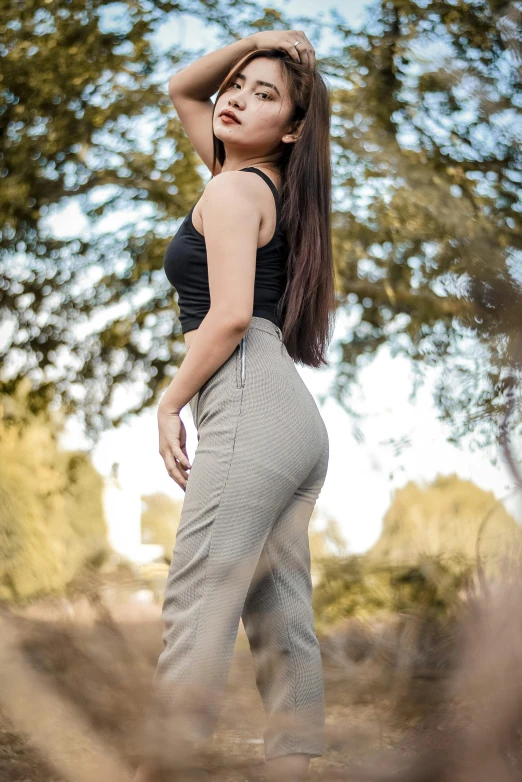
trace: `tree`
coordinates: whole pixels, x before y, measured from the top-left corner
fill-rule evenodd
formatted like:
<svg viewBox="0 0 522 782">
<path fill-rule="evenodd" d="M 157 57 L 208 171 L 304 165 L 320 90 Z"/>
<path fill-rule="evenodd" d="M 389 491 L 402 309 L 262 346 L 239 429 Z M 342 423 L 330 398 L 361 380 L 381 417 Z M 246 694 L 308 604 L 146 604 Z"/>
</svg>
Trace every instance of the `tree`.
<svg viewBox="0 0 522 782">
<path fill-rule="evenodd" d="M 429 484 L 421 484 L 411 481 L 397 491 L 384 518 L 381 536 L 371 549 L 363 555 L 321 557 L 318 563 L 318 582 L 314 590 L 314 607 L 318 626 L 322 628 L 349 617 L 385 617 L 398 612 L 414 612 L 429 616 L 448 614 L 469 585 L 478 577 L 478 565 L 487 579 L 493 581 L 508 574 L 508 567 L 514 567 L 517 573 L 522 551 L 522 535 L 519 525 L 493 493 L 485 491 L 470 481 L 454 475 L 439 475 Z"/>
<path fill-rule="evenodd" d="M 142 542 L 146 544 L 158 544 L 163 546 L 165 558 L 170 563 L 181 513 L 182 503 L 177 502 L 163 492 L 141 496 L 144 507 L 141 518 L 142 532 Z"/>
<path fill-rule="evenodd" d="M 413 0 L 389 0 L 373 3 L 365 27 L 357 34 L 338 18 L 337 31 L 343 40 L 327 60 L 330 74 L 342 83 L 332 91 L 335 168 L 342 201 L 334 217 L 333 235 L 335 243 L 340 309 L 346 309 L 353 326 L 340 344 L 340 364 L 334 390 L 339 401 L 349 410 L 349 393 L 361 367 L 371 361 L 383 345 L 410 358 L 419 379 L 423 368 L 436 365 L 445 369 L 435 396 L 442 417 L 452 423 L 454 442 L 471 430 L 483 443 L 492 440 L 497 425 L 510 413 L 509 393 L 515 391 L 522 361 L 522 278 L 521 121 L 520 84 L 522 49 L 516 23 L 521 17 L 519 5 L 486 0 L 420 3 Z M 514 410 L 513 426 L 521 420 Z"/>
<path fill-rule="evenodd" d="M 519 553 L 522 540 L 520 527 L 493 492 L 483 490 L 470 481 L 453 474 L 447 476 L 439 475 L 428 485 L 410 481 L 395 493 L 394 499 L 383 520 L 383 528 L 380 538 L 368 552 L 367 556 L 370 561 L 397 565 L 419 561 L 424 555 L 456 562 L 473 563 L 478 559 L 488 572 L 494 572 L 504 557 L 510 557 Z"/>
<path fill-rule="evenodd" d="M 27 397 L 31 383 L 27 380 L 19 384 L 15 394 L 0 394 L 0 600 L 25 601 L 45 594 L 59 594 L 84 566 L 99 567 L 110 554 L 102 502 L 103 480 L 85 453 L 62 451 L 57 443 L 61 425 L 57 414 L 50 416 L 47 410 L 32 411 Z"/>
<path fill-rule="evenodd" d="M 161 270 L 163 255 L 177 219 L 186 214 L 201 190 L 203 172 L 165 92 L 169 74 L 199 53 L 153 47 L 150 37 L 167 15 L 198 13 L 217 25 L 216 46 L 260 28 L 302 26 L 314 43 L 329 26 L 339 42 L 318 64 L 331 84 L 333 160 L 336 190 L 333 230 L 339 309 L 353 324 L 339 343 L 339 365 L 332 392 L 350 413 L 350 391 L 361 369 L 384 346 L 410 357 L 419 384 L 425 366 L 446 369 L 435 395 L 441 417 L 451 422 L 454 442 L 471 430 L 482 444 L 492 439 L 501 421 L 505 429 L 521 423 L 516 401 L 521 359 L 522 267 L 520 113 L 520 42 L 516 32 L 518 5 L 488 0 L 420 3 L 413 0 L 377 0 L 362 30 L 354 31 L 334 12 L 331 23 L 289 19 L 276 11 L 245 2 L 239 12 L 233 0 L 131 3 L 112 27 L 108 0 L 35 3 L 7 2 L 2 38 L 3 100 L 2 176 L 6 185 L 0 198 L 0 271 L 2 275 L 3 378 L 14 384 L 27 373 L 41 393 L 81 412 L 91 435 L 156 401 L 183 354 L 175 297 Z M 81 205 L 91 230 L 81 237 L 56 238 L 46 224 L 57 208 L 74 201 Z M 117 390 L 131 390 L 135 394 L 122 414 L 110 411 Z M 103 230 L 104 218 L 131 211 L 122 229 Z"/>
<path fill-rule="evenodd" d="M 28 375 L 41 394 L 61 401 L 65 410 L 82 413 L 89 433 L 94 436 L 119 416 L 110 411 L 115 392 L 136 384 L 139 398 L 123 412 L 129 414 L 155 402 L 180 359 L 180 330 L 173 293 L 162 270 L 164 252 L 177 220 L 187 212 L 202 188 L 199 160 L 185 135 L 167 94 L 168 77 L 187 59 L 187 52 L 171 47 L 162 53 L 152 41 L 153 33 L 170 17 L 187 13 L 199 14 L 230 36 L 230 20 L 237 16 L 233 0 L 137 3 L 127 2 L 117 18 L 111 0 L 52 0 L 43 5 L 35 0 L 8 0 L 3 8 L 1 60 L 2 68 L 2 120 L 0 212 L 0 316 L 4 338 L 0 350 L 3 386 L 6 391 Z M 58 237 L 50 231 L 49 220 L 61 208 L 75 204 L 82 209 L 90 229 L 82 236 Z M 127 213 L 123 227 L 105 229 L 102 222 L 111 215 Z M 256 5 L 246 2 L 244 10 L 255 17 Z"/>
<path fill-rule="evenodd" d="M 346 552 L 348 545 L 342 533 L 338 520 L 334 518 L 328 518 L 325 525 L 320 529 L 318 525 L 319 518 L 316 507 L 313 511 L 309 526 L 309 540 L 312 562 L 332 554 L 340 555 Z"/>
</svg>

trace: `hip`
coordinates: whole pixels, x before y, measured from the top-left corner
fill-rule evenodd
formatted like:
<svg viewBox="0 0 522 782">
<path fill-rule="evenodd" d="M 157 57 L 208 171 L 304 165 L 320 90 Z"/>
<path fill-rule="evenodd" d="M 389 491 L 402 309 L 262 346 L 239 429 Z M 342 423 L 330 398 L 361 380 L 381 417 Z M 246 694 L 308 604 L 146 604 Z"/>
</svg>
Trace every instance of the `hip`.
<svg viewBox="0 0 522 782">
<path fill-rule="evenodd" d="M 272 432 L 284 437 L 311 440 L 317 446 L 328 441 L 327 431 L 314 398 L 298 371 L 282 340 L 281 331 L 272 321 L 253 315 L 248 329 L 231 355 L 203 385 L 190 401 L 194 423 L 198 431 L 198 440 L 210 426 L 215 431 L 235 417 L 240 416 L 244 423 L 251 422 L 251 436 L 262 435 L 264 426 Z"/>
</svg>

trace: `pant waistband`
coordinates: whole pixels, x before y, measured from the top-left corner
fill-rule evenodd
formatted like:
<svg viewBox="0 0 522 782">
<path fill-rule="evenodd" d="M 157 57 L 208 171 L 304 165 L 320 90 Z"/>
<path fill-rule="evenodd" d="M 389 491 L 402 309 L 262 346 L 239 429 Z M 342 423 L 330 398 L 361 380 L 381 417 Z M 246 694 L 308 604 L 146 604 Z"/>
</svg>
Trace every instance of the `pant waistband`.
<svg viewBox="0 0 522 782">
<path fill-rule="evenodd" d="M 282 341 L 282 334 L 281 329 L 268 319 L 258 316 L 252 316 L 250 324 L 248 329 L 256 329 L 264 331 L 272 334 L 278 337 L 279 340 Z"/>
</svg>

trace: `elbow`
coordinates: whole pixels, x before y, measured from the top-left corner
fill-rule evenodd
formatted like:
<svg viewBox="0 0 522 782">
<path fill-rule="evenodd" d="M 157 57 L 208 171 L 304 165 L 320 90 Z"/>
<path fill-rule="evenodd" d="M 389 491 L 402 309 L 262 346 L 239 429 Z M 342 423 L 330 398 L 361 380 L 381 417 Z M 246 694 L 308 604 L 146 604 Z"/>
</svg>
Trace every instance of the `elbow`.
<svg viewBox="0 0 522 782">
<path fill-rule="evenodd" d="M 168 83 L 168 95 L 173 102 L 176 96 L 180 94 L 179 83 L 177 79 L 177 74 L 171 76 Z"/>
<path fill-rule="evenodd" d="M 213 313 L 216 323 L 216 327 L 224 331 L 240 338 L 245 334 L 249 327 L 253 313 L 246 313 L 243 311 L 235 311 L 230 309 L 226 312 L 215 309 Z"/>
<path fill-rule="evenodd" d="M 250 324 L 251 319 L 239 314 L 235 315 L 232 314 L 227 317 L 226 326 L 228 330 L 229 330 L 237 336 L 242 337 L 248 329 Z"/>
</svg>

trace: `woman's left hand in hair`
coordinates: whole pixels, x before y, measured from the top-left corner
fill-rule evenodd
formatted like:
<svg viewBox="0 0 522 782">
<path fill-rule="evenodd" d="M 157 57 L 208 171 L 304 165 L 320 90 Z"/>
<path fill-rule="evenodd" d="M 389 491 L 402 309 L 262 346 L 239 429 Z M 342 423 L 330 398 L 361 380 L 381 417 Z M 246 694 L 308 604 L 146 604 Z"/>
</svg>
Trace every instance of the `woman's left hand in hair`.
<svg viewBox="0 0 522 782">
<path fill-rule="evenodd" d="M 302 30 L 272 30 L 268 31 L 262 31 L 251 34 L 248 38 L 253 40 L 257 49 L 276 49 L 285 51 L 291 55 L 297 62 L 301 62 L 312 70 L 315 66 L 315 50 L 305 34 Z M 298 48 L 294 45 L 298 43 Z"/>
<path fill-rule="evenodd" d="M 188 477 L 187 469 L 191 468 L 186 448 L 186 430 L 178 412 L 171 410 L 167 407 L 160 404 L 158 408 L 159 452 L 163 459 L 168 473 L 173 480 L 185 491 Z"/>
</svg>

